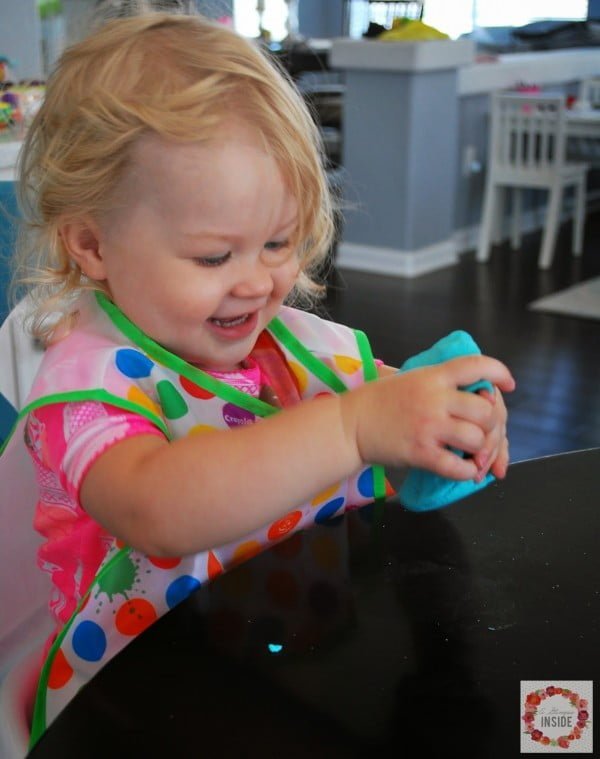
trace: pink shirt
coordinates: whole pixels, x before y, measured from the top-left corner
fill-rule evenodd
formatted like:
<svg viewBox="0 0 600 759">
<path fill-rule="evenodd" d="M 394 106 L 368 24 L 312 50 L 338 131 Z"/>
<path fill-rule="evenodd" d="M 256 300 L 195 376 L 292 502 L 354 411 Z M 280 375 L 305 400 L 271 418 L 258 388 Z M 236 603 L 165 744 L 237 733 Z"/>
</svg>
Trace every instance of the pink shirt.
<svg viewBox="0 0 600 759">
<path fill-rule="evenodd" d="M 61 625 L 68 621 L 77 604 L 89 586 L 111 543 L 111 536 L 82 509 L 79 499 L 79 491 L 86 473 L 97 458 L 112 445 L 132 435 L 143 434 L 163 435 L 147 418 L 98 402 L 89 401 L 52 404 L 30 412 L 26 430 L 26 441 L 36 469 L 39 493 L 34 519 L 34 528 L 46 539 L 38 551 L 38 563 L 42 570 L 50 574 L 53 586 L 53 592 L 49 602 L 49 609 Z"/>
</svg>

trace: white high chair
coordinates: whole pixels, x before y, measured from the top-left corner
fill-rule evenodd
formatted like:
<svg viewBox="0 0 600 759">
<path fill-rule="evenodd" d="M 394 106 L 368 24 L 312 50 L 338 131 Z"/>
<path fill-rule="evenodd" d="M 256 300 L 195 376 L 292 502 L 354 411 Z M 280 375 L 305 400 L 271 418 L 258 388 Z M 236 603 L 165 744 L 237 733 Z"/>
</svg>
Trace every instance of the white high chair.
<svg viewBox="0 0 600 759">
<path fill-rule="evenodd" d="M 33 511 L 37 490 L 33 465 L 27 455 L 19 455 L 9 446 L 0 458 L 0 759 L 22 759 L 27 753 L 29 737 L 29 719 L 41 662 L 42 647 L 52 627 L 47 605 L 50 592 L 50 582 L 37 566 L 36 554 L 40 539 L 33 529 Z M 43 353 L 26 333 L 23 326 L 28 304 L 26 298 L 14 308 L 0 327 L 0 392 L 17 410 L 22 407 Z"/>
<path fill-rule="evenodd" d="M 548 269 L 552 263 L 559 221 L 563 190 L 568 186 L 575 186 L 575 211 L 572 242 L 573 255 L 581 255 L 585 217 L 587 164 L 565 162 L 566 125 L 565 96 L 548 96 L 536 94 L 494 93 L 492 99 L 488 165 L 481 227 L 476 259 L 483 262 L 489 259 L 493 228 L 498 206 L 502 205 L 502 194 L 509 188 L 513 188 L 513 209 L 511 242 L 513 249 L 520 247 L 520 222 L 521 190 L 526 187 L 548 189 L 549 199 L 538 264 L 541 269 Z"/>
</svg>

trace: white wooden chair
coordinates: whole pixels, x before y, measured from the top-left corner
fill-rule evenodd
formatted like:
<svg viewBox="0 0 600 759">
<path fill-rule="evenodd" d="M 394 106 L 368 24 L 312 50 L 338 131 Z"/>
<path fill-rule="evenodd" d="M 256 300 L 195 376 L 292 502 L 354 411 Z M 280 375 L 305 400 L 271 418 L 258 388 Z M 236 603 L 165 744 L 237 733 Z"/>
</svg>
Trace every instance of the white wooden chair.
<svg viewBox="0 0 600 759">
<path fill-rule="evenodd" d="M 486 183 L 479 240 L 476 257 L 479 262 L 488 261 L 498 207 L 503 207 L 503 195 L 508 188 L 513 190 L 511 243 L 513 248 L 520 248 L 521 226 L 521 191 L 525 188 L 537 188 L 549 190 L 549 198 L 538 264 L 539 268 L 546 269 L 552 265 L 564 189 L 572 185 L 575 189 L 575 209 L 572 240 L 573 255 L 581 255 L 585 217 L 587 164 L 565 162 L 566 126 L 565 97 L 551 96 L 537 94 L 494 93 L 491 99 L 491 119 Z"/>
<path fill-rule="evenodd" d="M 27 752 L 29 737 L 29 718 L 41 661 L 41 649 L 52 627 L 47 605 L 51 590 L 48 577 L 37 567 L 36 552 L 41 540 L 33 528 L 33 507 L 37 493 L 37 488 L 33 464 L 27 455 L 20 455 L 9 445 L 0 459 L 0 759 L 23 759 Z M 23 322 L 29 304 L 25 298 L 12 310 L 0 327 L 0 392 L 17 411 L 22 407 L 41 359 L 42 351 L 25 331 Z"/>
</svg>

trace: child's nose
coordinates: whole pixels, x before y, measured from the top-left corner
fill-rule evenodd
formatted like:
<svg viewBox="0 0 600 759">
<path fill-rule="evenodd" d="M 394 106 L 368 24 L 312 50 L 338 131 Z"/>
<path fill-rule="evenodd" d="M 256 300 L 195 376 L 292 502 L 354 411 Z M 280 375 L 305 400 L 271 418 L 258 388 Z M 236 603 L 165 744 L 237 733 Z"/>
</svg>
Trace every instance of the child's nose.
<svg viewBox="0 0 600 759">
<path fill-rule="evenodd" d="M 259 259 L 251 262 L 244 266 L 240 273 L 233 290 L 234 294 L 238 297 L 252 298 L 263 297 L 270 294 L 273 286 L 272 279 L 272 272 L 270 268 L 266 266 Z"/>
</svg>

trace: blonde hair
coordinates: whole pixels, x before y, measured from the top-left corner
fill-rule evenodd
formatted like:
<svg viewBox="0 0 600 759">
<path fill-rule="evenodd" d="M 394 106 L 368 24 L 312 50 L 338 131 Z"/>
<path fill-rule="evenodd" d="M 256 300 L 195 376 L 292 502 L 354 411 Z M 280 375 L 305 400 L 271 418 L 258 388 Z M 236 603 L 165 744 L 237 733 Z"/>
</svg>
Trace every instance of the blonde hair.
<svg viewBox="0 0 600 759">
<path fill-rule="evenodd" d="M 101 288 L 100 284 L 86 279 L 61 242 L 59 227 L 66 219 L 84 215 L 99 217 L 111 210 L 117 184 L 130 165 L 133 147 L 143 135 L 154 133 L 172 141 L 208 141 L 226 120 L 244 118 L 260 132 L 299 205 L 298 242 L 300 274 L 293 294 L 313 298 L 323 290 L 315 275 L 330 251 L 334 228 L 332 203 L 323 166 L 319 132 L 306 105 L 286 75 L 260 51 L 254 43 L 221 25 L 197 16 L 149 12 L 139 16 L 108 21 L 100 29 L 64 52 L 47 84 L 44 101 L 26 136 L 19 167 L 19 200 L 23 221 L 16 259 L 15 282 L 35 287 L 36 307 L 31 331 L 43 341 L 52 337 L 50 313 L 63 311 L 73 295 L 85 288 Z"/>
</svg>

